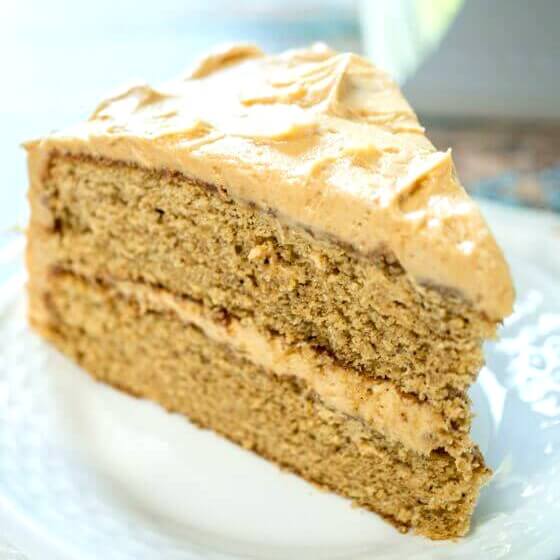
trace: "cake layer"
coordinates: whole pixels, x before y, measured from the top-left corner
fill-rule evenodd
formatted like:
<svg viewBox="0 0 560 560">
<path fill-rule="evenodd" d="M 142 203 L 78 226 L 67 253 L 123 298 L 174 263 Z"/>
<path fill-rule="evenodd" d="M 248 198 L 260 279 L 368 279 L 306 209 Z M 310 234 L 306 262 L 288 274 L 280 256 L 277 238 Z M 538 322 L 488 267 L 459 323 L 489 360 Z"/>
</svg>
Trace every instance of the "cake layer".
<svg viewBox="0 0 560 560">
<path fill-rule="evenodd" d="M 207 56 L 189 75 L 156 89 L 145 85 L 133 87 L 101 103 L 88 121 L 29 145 L 31 183 L 41 183 L 53 150 L 130 162 L 146 168 L 176 171 L 226 190 L 232 199 L 254 204 L 265 211 L 273 211 L 284 220 L 335 237 L 365 255 L 387 248 L 417 284 L 428 282 L 457 290 L 477 309 L 495 321 L 512 312 L 513 290 L 507 265 L 475 203 L 468 196 L 457 181 L 450 153 L 436 152 L 407 102 L 386 74 L 358 56 L 321 47 L 265 56 L 253 46 L 237 45 Z"/>
<path fill-rule="evenodd" d="M 362 257 L 329 240 L 315 238 L 300 228 L 288 226 L 273 216 L 233 201 L 226 195 L 177 175 L 156 173 L 129 166 L 61 156 L 53 158 L 42 190 L 32 192 L 35 234 L 42 238 L 40 251 L 50 255 L 50 266 L 71 271 L 86 277 L 138 282 L 158 286 L 231 316 L 263 332 L 280 334 L 288 344 L 305 345 L 337 363 L 369 376 L 393 380 L 405 392 L 443 403 L 445 414 L 461 423 L 467 404 L 464 390 L 470 385 L 482 363 L 481 340 L 494 333 L 495 325 L 451 293 L 435 289 L 418 289 L 390 254 Z"/>
<path fill-rule="evenodd" d="M 31 322 L 37 330 L 99 379 L 136 395 L 152 399 L 170 410 L 185 414 L 199 425 L 210 428 L 314 482 L 350 498 L 360 505 L 380 513 L 402 529 L 411 528 L 432 538 L 447 538 L 464 534 L 468 528 L 470 515 L 479 488 L 488 475 L 476 450 L 460 462 L 441 450 L 422 455 L 390 441 L 358 419 L 328 407 L 302 378 L 278 376 L 254 363 L 228 345 L 207 337 L 199 327 L 186 321 L 177 310 L 163 310 L 135 300 L 132 293 L 126 298 L 116 289 L 85 281 L 64 273 L 41 276 L 37 283 L 31 278 Z"/>
</svg>

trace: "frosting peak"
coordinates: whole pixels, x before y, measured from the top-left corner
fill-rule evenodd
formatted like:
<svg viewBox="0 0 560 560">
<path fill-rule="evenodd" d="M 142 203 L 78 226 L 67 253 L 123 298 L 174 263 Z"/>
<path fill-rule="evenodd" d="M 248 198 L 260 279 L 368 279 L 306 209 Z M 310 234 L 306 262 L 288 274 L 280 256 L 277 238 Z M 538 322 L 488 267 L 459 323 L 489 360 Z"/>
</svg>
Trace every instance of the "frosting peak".
<svg viewBox="0 0 560 560">
<path fill-rule="evenodd" d="M 218 70 L 230 64 L 236 63 L 248 58 L 264 56 L 264 54 L 259 48 L 251 44 L 240 43 L 238 44 L 226 44 L 218 47 L 198 60 L 190 71 L 185 77 L 185 79 L 201 79 Z"/>
<path fill-rule="evenodd" d="M 280 217 L 338 238 L 366 254 L 382 246 L 391 250 L 414 280 L 455 288 L 492 319 L 501 319 L 511 311 L 514 294 L 507 265 L 477 207 L 457 181 L 450 152 L 436 152 L 412 110 L 388 75 L 358 55 L 336 52 L 321 44 L 268 57 L 254 45 L 240 44 L 218 48 L 196 63 L 186 76 L 155 89 L 148 85 L 136 85 L 102 102 L 87 122 L 26 146 L 43 166 L 53 150 L 122 160 L 153 168 L 169 168 L 225 188 L 233 197 L 275 210 Z"/>
</svg>

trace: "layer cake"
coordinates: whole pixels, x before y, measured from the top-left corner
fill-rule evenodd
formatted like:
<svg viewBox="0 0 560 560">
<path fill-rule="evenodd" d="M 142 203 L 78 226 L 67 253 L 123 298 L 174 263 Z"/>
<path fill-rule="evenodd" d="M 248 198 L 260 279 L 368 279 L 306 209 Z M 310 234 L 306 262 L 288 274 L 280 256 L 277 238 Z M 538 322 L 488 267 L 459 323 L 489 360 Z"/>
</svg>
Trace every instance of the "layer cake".
<svg viewBox="0 0 560 560">
<path fill-rule="evenodd" d="M 239 44 L 217 49 L 199 61 L 187 74 L 156 89 L 144 84 L 132 86 L 102 102 L 85 123 L 26 144 L 29 164 L 31 218 L 28 232 L 29 316 L 33 328 L 99 380 L 136 396 L 152 400 L 308 479 L 382 515 L 398 527 L 439 540 L 466 534 L 480 486 L 490 473 L 469 434 L 472 413 L 467 392 L 483 363 L 482 343 L 495 336 L 500 321 L 511 312 L 514 294 L 507 265 L 477 207 L 458 183 L 450 152 L 437 152 L 397 87 L 386 74 L 357 55 L 337 53 L 321 45 L 268 57 L 254 46 Z"/>
</svg>

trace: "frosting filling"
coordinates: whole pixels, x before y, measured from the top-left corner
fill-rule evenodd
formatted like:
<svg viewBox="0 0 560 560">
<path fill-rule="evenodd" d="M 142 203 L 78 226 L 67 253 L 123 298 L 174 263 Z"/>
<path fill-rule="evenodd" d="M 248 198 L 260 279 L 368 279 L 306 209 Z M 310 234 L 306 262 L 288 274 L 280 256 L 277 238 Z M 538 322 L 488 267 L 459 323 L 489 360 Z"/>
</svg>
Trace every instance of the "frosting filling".
<svg viewBox="0 0 560 560">
<path fill-rule="evenodd" d="M 196 326 L 215 342 L 229 346 L 247 359 L 267 371 L 282 376 L 294 376 L 305 381 L 308 387 L 316 393 L 327 406 L 352 416 L 358 417 L 388 438 L 399 442 L 418 453 L 426 454 L 435 449 L 448 446 L 452 441 L 445 420 L 441 414 L 426 402 L 421 402 L 410 396 L 404 395 L 389 381 L 373 380 L 358 373 L 333 364 L 326 365 L 318 360 L 313 349 L 305 346 L 289 346 L 278 336 L 265 335 L 251 326 L 234 319 L 218 323 L 201 304 L 177 296 L 163 289 L 126 281 L 117 281 L 110 283 L 121 295 L 138 303 L 141 307 L 159 312 L 172 312 L 182 321 Z"/>
</svg>

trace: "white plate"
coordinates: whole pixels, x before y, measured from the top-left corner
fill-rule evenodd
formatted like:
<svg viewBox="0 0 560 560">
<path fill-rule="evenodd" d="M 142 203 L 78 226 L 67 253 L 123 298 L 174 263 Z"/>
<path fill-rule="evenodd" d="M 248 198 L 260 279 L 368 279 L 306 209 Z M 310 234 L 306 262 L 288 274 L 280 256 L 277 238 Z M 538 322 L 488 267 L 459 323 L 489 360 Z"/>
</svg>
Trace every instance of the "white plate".
<svg viewBox="0 0 560 560">
<path fill-rule="evenodd" d="M 516 311 L 503 328 L 501 341 L 487 347 L 488 362 L 472 392 L 477 414 L 473 432 L 496 475 L 481 494 L 470 535 L 458 542 L 434 543 L 418 536 L 401 535 L 373 514 L 352 507 L 348 501 L 323 492 L 207 431 L 198 430 L 180 417 L 167 414 L 154 404 L 136 400 L 95 382 L 28 330 L 25 320 L 22 272 L 0 294 L 0 529 L 32 559 L 131 560 L 228 559 L 241 558 L 362 559 L 533 558 L 554 560 L 560 556 L 560 265 L 560 223 L 554 216 L 485 205 L 486 213 L 511 262 L 518 292 Z"/>
</svg>

